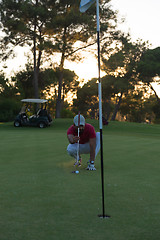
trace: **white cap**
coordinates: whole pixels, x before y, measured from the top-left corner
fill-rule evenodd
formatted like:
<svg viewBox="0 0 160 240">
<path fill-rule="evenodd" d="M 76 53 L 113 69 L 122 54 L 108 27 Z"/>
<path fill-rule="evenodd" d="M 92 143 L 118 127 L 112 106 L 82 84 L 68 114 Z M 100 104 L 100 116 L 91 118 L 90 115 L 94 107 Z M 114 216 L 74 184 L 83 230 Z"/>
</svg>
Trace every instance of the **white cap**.
<svg viewBox="0 0 160 240">
<path fill-rule="evenodd" d="M 85 126 L 85 118 L 81 115 L 77 115 L 74 117 L 74 121 L 73 121 L 75 125 L 76 126 L 80 125 Z"/>
</svg>

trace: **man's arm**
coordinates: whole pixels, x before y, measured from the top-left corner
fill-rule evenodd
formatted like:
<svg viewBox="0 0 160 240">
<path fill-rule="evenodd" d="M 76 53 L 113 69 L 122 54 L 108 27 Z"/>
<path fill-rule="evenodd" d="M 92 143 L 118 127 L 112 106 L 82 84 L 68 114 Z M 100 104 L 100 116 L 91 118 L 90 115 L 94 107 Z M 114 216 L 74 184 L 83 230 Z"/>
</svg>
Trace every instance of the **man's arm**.
<svg viewBox="0 0 160 240">
<path fill-rule="evenodd" d="M 68 134 L 67 137 L 70 144 L 73 144 L 78 142 L 79 139 L 80 141 L 80 137 L 72 135 L 73 134 Z"/>
<path fill-rule="evenodd" d="M 93 162 L 94 165 L 95 155 L 96 141 L 96 138 L 92 138 L 89 140 L 90 148 L 90 162 Z"/>
<path fill-rule="evenodd" d="M 87 168 L 85 169 L 87 170 L 91 170 L 92 171 L 96 170 L 95 165 L 94 167 L 95 154 L 96 142 L 96 138 L 92 138 L 89 140 L 90 148 L 90 163 L 89 163 Z"/>
</svg>

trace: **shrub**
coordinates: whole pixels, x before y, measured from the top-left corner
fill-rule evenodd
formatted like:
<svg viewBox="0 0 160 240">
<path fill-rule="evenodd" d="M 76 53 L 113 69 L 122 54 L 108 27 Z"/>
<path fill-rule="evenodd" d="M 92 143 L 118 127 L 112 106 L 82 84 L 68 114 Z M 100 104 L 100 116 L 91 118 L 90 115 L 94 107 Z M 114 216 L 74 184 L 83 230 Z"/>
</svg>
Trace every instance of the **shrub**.
<svg viewBox="0 0 160 240">
<path fill-rule="evenodd" d="M 0 102 L 0 122 L 6 122 L 14 120 L 15 117 L 18 113 L 20 109 L 20 103 L 17 103 L 15 100 L 11 99 L 1 99 Z"/>
<path fill-rule="evenodd" d="M 73 118 L 74 115 L 72 111 L 67 109 L 63 108 L 61 112 L 61 117 L 64 118 Z"/>
</svg>

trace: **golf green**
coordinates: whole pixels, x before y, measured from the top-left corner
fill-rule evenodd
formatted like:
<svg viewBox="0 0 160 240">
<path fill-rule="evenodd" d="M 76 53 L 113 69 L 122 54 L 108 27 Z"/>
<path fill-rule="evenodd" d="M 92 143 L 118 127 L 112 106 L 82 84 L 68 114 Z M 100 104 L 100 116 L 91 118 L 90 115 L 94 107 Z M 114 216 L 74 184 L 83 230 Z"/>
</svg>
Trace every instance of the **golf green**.
<svg viewBox="0 0 160 240">
<path fill-rule="evenodd" d="M 51 127 L 43 129 L 29 127 L 17 128 L 13 127 L 13 123 L 8 123 L 0 124 L 0 211 L 0 239 L 5 240 L 76 240 L 84 239 L 89 240 L 118 240 L 155 240 L 159 239 L 160 231 L 160 223 L 159 219 L 160 209 L 160 194 L 159 190 L 160 174 L 160 125 L 152 125 L 122 122 L 111 122 L 103 128 L 104 177 L 105 199 L 105 213 L 112 216 L 108 219 L 101 219 L 97 215 L 102 213 L 101 174 L 100 154 L 97 155 L 96 164 L 97 171 L 85 171 L 89 157 L 84 155 L 81 168 L 79 168 L 79 174 L 72 174 L 74 161 L 66 152 L 68 142 L 66 135 L 67 128 L 72 124 L 72 119 L 55 119 Z M 87 121 L 95 126 L 96 131 L 98 131 L 98 121 L 92 120 Z"/>
</svg>

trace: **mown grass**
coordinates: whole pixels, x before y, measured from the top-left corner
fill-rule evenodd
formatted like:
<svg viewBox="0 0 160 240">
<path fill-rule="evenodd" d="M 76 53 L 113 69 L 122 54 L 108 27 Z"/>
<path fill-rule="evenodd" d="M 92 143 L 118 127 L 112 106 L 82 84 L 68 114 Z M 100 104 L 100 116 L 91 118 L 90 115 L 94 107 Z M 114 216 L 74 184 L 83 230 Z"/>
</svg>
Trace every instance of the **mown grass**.
<svg viewBox="0 0 160 240">
<path fill-rule="evenodd" d="M 89 172 L 84 169 L 87 165 L 88 158 L 84 156 L 83 163 L 79 174 L 72 174 L 74 161 L 67 155 L 66 150 L 67 145 L 66 130 L 72 123 L 72 119 L 60 119 L 54 121 L 51 127 L 45 129 L 31 128 L 14 128 L 12 123 L 0 124 L 0 217 L 0 239 L 5 240 L 78 240 L 82 239 L 93 240 L 102 239 L 117 240 L 155 240 L 159 239 L 160 231 L 159 215 L 160 213 L 160 194 L 159 190 L 160 174 L 160 126 L 131 123 L 126 123 L 112 122 L 107 126 L 103 128 L 103 138 L 105 185 L 105 210 L 106 214 L 111 215 L 111 219 L 101 219 L 96 216 L 102 213 L 101 204 L 101 187 L 100 164 L 100 156 L 98 155 L 96 162 L 97 172 Z M 94 125 L 98 132 L 98 122 L 93 120 L 88 121 Z"/>
</svg>

